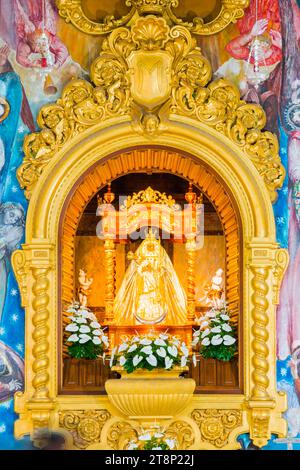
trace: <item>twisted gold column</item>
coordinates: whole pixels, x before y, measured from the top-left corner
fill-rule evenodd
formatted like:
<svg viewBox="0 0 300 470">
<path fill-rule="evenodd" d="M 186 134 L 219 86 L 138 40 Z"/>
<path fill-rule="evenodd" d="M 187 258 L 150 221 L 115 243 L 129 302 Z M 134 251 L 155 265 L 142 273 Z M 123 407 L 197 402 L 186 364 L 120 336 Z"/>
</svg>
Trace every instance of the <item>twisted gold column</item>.
<svg viewBox="0 0 300 470">
<path fill-rule="evenodd" d="M 253 321 L 252 332 L 253 336 L 252 347 L 253 354 L 252 358 L 252 362 L 254 369 L 252 375 L 253 382 L 252 399 L 257 400 L 264 400 L 269 399 L 269 397 L 267 389 L 269 385 L 268 372 L 269 368 L 268 361 L 269 349 L 267 345 L 269 334 L 267 329 L 268 323 L 268 316 L 267 312 L 269 305 L 267 297 L 268 291 L 269 290 L 267 282 L 268 274 L 268 268 L 264 267 L 251 267 L 252 271 L 254 275 L 251 283 L 253 288 L 252 300 L 253 304 L 252 317 Z"/>
<path fill-rule="evenodd" d="M 106 323 L 111 323 L 113 319 L 113 307 L 115 295 L 115 262 L 116 264 L 115 255 L 115 246 L 114 241 L 110 239 L 106 239 L 104 244 L 105 256 L 105 283 L 106 281 L 105 290 L 105 319 Z"/>
<path fill-rule="evenodd" d="M 49 282 L 47 275 L 49 268 L 45 267 L 41 268 L 33 268 L 32 271 L 35 282 L 34 283 L 32 289 L 34 296 L 32 304 L 35 313 L 34 313 L 32 321 L 34 328 L 32 336 L 34 341 L 32 353 L 33 353 L 34 360 L 32 368 L 34 373 L 34 375 L 32 383 L 35 390 L 33 397 L 33 400 L 49 400 L 49 391 L 47 386 L 49 381 L 49 375 L 48 371 L 49 363 L 49 358 L 47 354 L 49 350 L 49 345 L 48 338 L 49 330 L 48 326 L 49 312 L 47 308 L 49 301 L 49 296 L 47 292 L 49 287 Z"/>
<path fill-rule="evenodd" d="M 196 249 L 195 238 L 193 237 L 186 242 L 187 260 L 187 321 L 193 323 L 195 315 L 195 267 Z"/>
</svg>

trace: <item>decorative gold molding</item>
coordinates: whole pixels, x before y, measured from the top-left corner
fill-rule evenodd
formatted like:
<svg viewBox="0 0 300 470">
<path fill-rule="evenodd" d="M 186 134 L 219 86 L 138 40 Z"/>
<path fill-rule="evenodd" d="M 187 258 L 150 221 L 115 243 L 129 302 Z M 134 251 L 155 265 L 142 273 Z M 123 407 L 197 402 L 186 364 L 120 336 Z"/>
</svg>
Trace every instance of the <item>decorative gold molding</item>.
<svg viewBox="0 0 300 470">
<path fill-rule="evenodd" d="M 201 440 L 211 444 L 217 448 L 221 448 L 228 444 L 230 434 L 238 427 L 242 426 L 242 413 L 240 410 L 232 409 L 227 410 L 221 409 L 195 409 L 192 413 L 192 418 L 198 425 L 201 435 Z"/>
<path fill-rule="evenodd" d="M 114 450 L 125 450 L 127 447 L 130 440 L 137 439 L 138 435 L 138 425 L 134 426 L 130 423 L 125 421 L 117 421 L 108 429 L 107 434 L 107 443 L 110 448 Z"/>
<path fill-rule="evenodd" d="M 239 91 L 235 86 L 222 78 L 209 83 L 212 73 L 210 64 L 202 55 L 194 40 L 186 27 L 180 26 L 169 27 L 164 19 L 151 15 L 138 18 L 131 28 L 119 28 L 113 31 L 103 44 L 102 51 L 91 67 L 91 78 L 96 87 L 84 80 L 73 80 L 65 88 L 60 99 L 56 103 L 43 106 L 38 116 L 38 121 L 41 131 L 27 136 L 24 141 L 25 156 L 22 164 L 17 171 L 17 177 L 28 199 L 38 180 L 46 167 L 56 153 L 66 146 L 71 139 L 99 123 L 121 116 L 131 121 L 134 129 L 155 141 L 170 125 L 170 120 L 181 115 L 203 123 L 225 136 L 250 159 L 263 179 L 273 202 L 277 199 L 277 191 L 282 185 L 285 175 L 285 171 L 278 154 L 278 144 L 276 136 L 263 130 L 266 120 L 265 113 L 260 106 L 246 103 L 240 99 Z"/>
<path fill-rule="evenodd" d="M 167 196 L 166 193 L 162 193 L 156 190 L 153 190 L 150 186 L 144 190 L 140 191 L 137 193 L 133 193 L 133 196 L 128 196 L 124 202 L 124 208 L 128 209 L 133 206 L 137 204 L 143 204 L 147 203 L 154 204 L 161 204 L 166 205 L 170 207 L 174 206 L 176 202 L 171 195 Z"/>
<path fill-rule="evenodd" d="M 167 428 L 166 431 L 166 437 L 170 438 L 175 440 L 176 444 L 176 449 L 181 450 L 186 450 L 193 446 L 195 442 L 195 436 L 194 432 L 192 428 L 186 421 L 182 420 L 172 422 Z"/>
<path fill-rule="evenodd" d="M 101 441 L 101 434 L 104 424 L 110 419 L 111 415 L 107 410 L 103 409 L 101 410 L 75 410 L 69 411 L 67 410 L 59 412 L 59 423 L 60 427 L 70 432 L 73 438 L 74 446 L 80 449 L 85 449 L 90 445 Z"/>
<path fill-rule="evenodd" d="M 287 250 L 283 249 L 279 249 L 276 251 L 275 258 L 275 264 L 273 270 L 273 303 L 276 305 L 280 304 L 279 303 L 279 298 L 281 282 L 282 280 L 288 265 L 289 257 Z"/>
<path fill-rule="evenodd" d="M 95 35 L 100 35 L 109 33 L 115 29 L 126 24 L 130 21 L 133 16 L 135 12 L 135 8 L 131 8 L 128 14 L 118 19 L 111 15 L 104 18 L 103 23 L 98 23 L 88 18 L 84 13 L 82 6 L 82 0 L 56 0 L 56 4 L 60 15 L 67 23 L 71 23 L 79 30 L 86 34 Z"/>
<path fill-rule="evenodd" d="M 82 0 L 56 0 L 56 2 L 60 16 L 68 23 L 72 23 L 75 27 L 86 34 L 95 35 L 106 34 L 121 26 L 128 25 L 135 15 L 158 14 L 162 15 L 167 19 L 169 23 L 183 26 L 194 34 L 201 35 L 211 35 L 219 32 L 225 29 L 230 23 L 234 23 L 244 15 L 244 10 L 249 4 L 249 0 L 221 0 L 221 8 L 219 13 L 212 21 L 205 23 L 203 18 L 199 17 L 195 17 L 193 21 L 189 22 L 177 17 L 173 9 L 178 6 L 180 0 L 126 0 L 126 6 L 130 7 L 129 12 L 120 18 L 116 18 L 112 15 L 107 15 L 102 22 L 97 22 L 93 21 L 86 16 L 82 7 Z"/>
</svg>

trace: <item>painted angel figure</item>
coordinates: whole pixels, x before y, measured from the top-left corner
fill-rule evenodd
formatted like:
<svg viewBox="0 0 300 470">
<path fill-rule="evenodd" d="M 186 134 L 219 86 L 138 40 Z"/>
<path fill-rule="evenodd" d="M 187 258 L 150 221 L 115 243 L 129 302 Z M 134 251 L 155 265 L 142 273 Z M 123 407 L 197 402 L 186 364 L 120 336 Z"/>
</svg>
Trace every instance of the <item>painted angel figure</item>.
<svg viewBox="0 0 300 470">
<path fill-rule="evenodd" d="M 8 400 L 13 398 L 15 392 L 23 388 L 24 376 L 24 363 L 20 356 L 12 349 L 7 345 L 0 340 L 0 403 Z"/>
<path fill-rule="evenodd" d="M 18 203 L 7 202 L 0 205 L 0 284 L 1 288 L 0 293 L 0 321 L 3 312 L 6 293 L 6 289 L 9 270 L 11 252 L 15 250 L 23 238 L 25 222 L 24 211 L 23 207 Z"/>
<path fill-rule="evenodd" d="M 280 18 L 278 4 L 278 0 L 262 0 L 259 4 L 257 19 L 254 7 L 255 2 L 251 2 L 243 18 L 237 22 L 239 31 L 239 35 L 231 40 L 225 47 L 226 51 L 230 54 L 231 58 L 221 65 L 216 72 L 216 77 L 222 77 L 226 78 L 235 84 L 240 90 L 242 98 L 247 101 L 252 103 L 261 104 L 265 111 L 267 116 L 266 130 L 273 132 L 278 133 L 277 116 L 278 118 L 278 100 L 280 91 L 281 77 L 282 45 L 282 37 L 280 29 Z M 253 53 L 249 59 L 249 56 L 255 41 L 259 46 L 258 50 L 259 54 L 258 61 L 259 70 L 264 78 L 258 86 L 251 80 L 254 70 L 254 58 Z"/>
<path fill-rule="evenodd" d="M 16 58 L 19 63 L 25 67 L 39 67 L 44 68 L 53 66 L 59 68 L 66 60 L 69 54 L 66 47 L 56 35 L 56 20 L 54 11 L 49 0 L 43 0 L 39 3 L 44 4 L 44 8 L 37 8 L 36 2 L 28 2 L 29 15 L 22 6 L 19 0 L 14 0 L 15 6 L 16 23 L 17 45 Z M 43 10 L 45 16 L 43 22 Z"/>
</svg>

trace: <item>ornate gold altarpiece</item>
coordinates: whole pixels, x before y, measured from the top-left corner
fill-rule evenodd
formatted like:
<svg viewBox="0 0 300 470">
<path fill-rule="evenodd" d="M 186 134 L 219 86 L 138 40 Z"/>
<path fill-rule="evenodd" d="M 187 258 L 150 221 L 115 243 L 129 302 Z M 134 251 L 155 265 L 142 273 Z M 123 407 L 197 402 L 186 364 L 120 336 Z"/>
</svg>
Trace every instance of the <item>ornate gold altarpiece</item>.
<svg viewBox="0 0 300 470">
<path fill-rule="evenodd" d="M 181 449 L 239 449 L 236 439 L 239 434 L 249 432 L 254 444 L 261 446 L 266 444 L 272 433 L 286 435 L 286 421 L 280 416 L 286 408 L 286 396 L 276 390 L 275 313 L 281 280 L 288 262 L 288 254 L 277 245 L 272 205 L 285 176 L 278 154 L 278 144 L 275 136 L 264 131 L 265 115 L 261 107 L 243 102 L 237 89 L 226 80 L 220 79 L 211 82 L 211 65 L 202 55 L 191 34 L 196 29 L 178 21 L 169 13 L 174 0 L 130 0 L 135 12 L 121 25 L 112 21 L 106 31 L 100 28 L 100 33 L 111 31 L 105 40 L 100 54 L 91 67 L 91 83 L 83 80 L 74 80 L 69 83 L 56 103 L 47 105 L 40 110 L 38 121 L 41 131 L 27 136 L 24 143 L 24 160 L 18 171 L 19 180 L 29 200 L 25 245 L 13 254 L 12 260 L 26 314 L 25 390 L 15 395 L 15 410 L 20 415 L 15 424 L 15 436 L 19 437 L 40 427 L 63 428 L 75 448 L 119 449 L 123 447 L 127 438 L 136 434 L 139 420 L 130 419 L 110 401 L 109 396 L 89 395 L 60 395 L 58 391 L 58 371 L 61 326 L 59 322 L 60 300 L 59 290 L 61 255 L 58 249 L 61 219 L 73 188 L 98 165 L 98 176 L 102 187 L 112 180 L 112 172 L 117 177 L 129 171 L 143 171 L 152 159 L 120 160 L 117 167 L 118 156 L 130 149 L 141 149 L 153 145 L 179 154 L 176 165 L 166 157 L 148 170 L 172 172 L 183 176 L 196 184 L 199 175 L 198 162 L 217 176 L 230 193 L 235 203 L 240 221 L 242 288 L 243 303 L 241 339 L 244 351 L 243 392 L 236 394 L 194 395 L 184 410 L 172 417 L 157 416 L 173 437 L 177 437 Z M 76 15 L 68 18 L 87 32 L 90 27 L 81 13 L 79 0 L 58 1 L 61 14 L 66 17 L 76 10 Z M 215 32 L 242 14 L 241 8 L 247 2 L 223 0 L 223 5 L 228 7 L 227 20 L 210 31 Z M 140 404 L 147 407 L 148 394 L 139 396 Z M 216 180 L 211 179 L 207 192 L 208 196 Z M 180 387 L 169 394 L 174 403 L 173 394 L 180 394 Z"/>
</svg>

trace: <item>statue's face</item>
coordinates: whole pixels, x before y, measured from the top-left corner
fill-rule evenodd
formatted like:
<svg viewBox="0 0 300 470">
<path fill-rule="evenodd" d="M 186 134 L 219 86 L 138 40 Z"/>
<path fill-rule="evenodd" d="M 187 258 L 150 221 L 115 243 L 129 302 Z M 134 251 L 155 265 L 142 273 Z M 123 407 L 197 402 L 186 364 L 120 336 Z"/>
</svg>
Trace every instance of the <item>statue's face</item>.
<svg viewBox="0 0 300 470">
<path fill-rule="evenodd" d="M 4 213 L 3 217 L 3 221 L 4 225 L 15 225 L 22 216 L 21 210 L 14 208 L 11 209 L 7 209 Z"/>
</svg>

